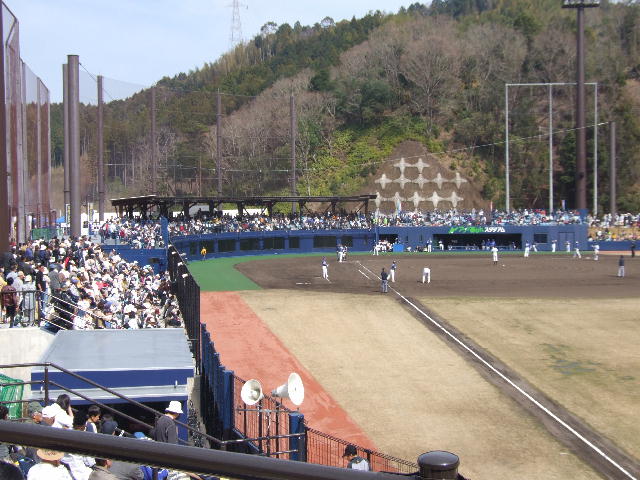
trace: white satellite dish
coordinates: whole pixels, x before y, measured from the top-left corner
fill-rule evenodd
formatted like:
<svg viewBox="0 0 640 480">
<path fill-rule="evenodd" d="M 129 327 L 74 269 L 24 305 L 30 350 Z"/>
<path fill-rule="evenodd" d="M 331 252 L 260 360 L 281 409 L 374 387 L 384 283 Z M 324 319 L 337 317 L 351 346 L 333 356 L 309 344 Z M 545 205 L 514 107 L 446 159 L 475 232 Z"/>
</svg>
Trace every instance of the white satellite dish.
<svg viewBox="0 0 640 480">
<path fill-rule="evenodd" d="M 282 398 L 288 398 L 295 406 L 300 406 L 304 399 L 304 386 L 301 377 L 295 372 L 290 374 L 287 383 L 280 386 L 272 392 L 272 396 Z"/>
<path fill-rule="evenodd" d="M 264 396 L 263 391 L 261 385 L 259 381 L 255 379 L 251 379 L 244 384 L 241 390 L 241 397 L 243 401 L 246 405 L 253 405 L 260 401 Z"/>
</svg>

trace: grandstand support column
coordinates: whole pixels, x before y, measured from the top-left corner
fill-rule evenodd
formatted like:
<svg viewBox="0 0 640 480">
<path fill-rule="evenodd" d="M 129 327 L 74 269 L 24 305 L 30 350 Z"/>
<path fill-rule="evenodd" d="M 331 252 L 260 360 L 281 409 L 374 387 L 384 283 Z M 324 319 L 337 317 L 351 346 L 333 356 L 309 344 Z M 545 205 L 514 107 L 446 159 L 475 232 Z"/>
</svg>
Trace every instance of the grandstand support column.
<svg viewBox="0 0 640 480">
<path fill-rule="evenodd" d="M 7 144 L 4 140 L 0 149 L 0 204 L 5 206 L 0 209 L 0 253 L 10 251 L 11 220 L 10 209 L 6 207 L 10 204 L 8 196 L 8 184 L 9 180 L 8 173 L 8 159 Z M 3 139 L 8 139 L 6 118 L 7 120 L 6 94 L 0 95 L 0 133 Z M 3 42 L 0 52 L 0 92 L 6 92 L 5 77 L 6 74 L 5 69 L 6 62 L 5 55 L 5 47 Z M 4 33 L 2 13 L 3 8 L 0 8 L 0 38 L 5 38 Z"/>
<path fill-rule="evenodd" d="M 63 63 L 63 130 L 64 134 L 63 151 L 64 186 L 64 211 L 65 221 L 68 225 L 69 219 L 65 217 L 67 216 L 67 205 L 70 205 L 70 179 L 69 156 L 69 139 L 68 134 L 69 130 L 68 115 L 69 94 L 68 89 L 68 65 Z"/>
<path fill-rule="evenodd" d="M 98 100 L 97 121 L 97 168 L 98 200 L 98 204 L 99 218 L 100 222 L 104 221 L 105 196 L 104 177 L 104 151 L 103 128 L 103 112 L 104 108 L 103 99 L 103 76 L 98 75 L 97 80 L 97 96 Z"/>
<path fill-rule="evenodd" d="M 150 118 L 151 126 L 151 140 L 150 138 L 151 146 L 151 193 L 156 194 L 157 192 L 157 156 L 156 151 L 157 147 L 156 128 L 156 87 L 152 86 L 150 90 L 151 101 L 150 110 L 151 120 Z"/>
<path fill-rule="evenodd" d="M 70 186 L 71 220 L 71 226 L 70 235 L 73 237 L 79 237 L 81 233 L 81 203 L 80 180 L 80 148 L 79 125 L 79 59 L 78 55 L 68 55 L 68 104 L 69 144 Z"/>
<path fill-rule="evenodd" d="M 219 89 L 216 96 L 216 164 L 217 186 L 217 195 L 222 197 L 222 153 L 221 136 L 222 108 L 221 97 Z"/>
<path fill-rule="evenodd" d="M 609 210 L 612 215 L 617 214 L 617 183 L 616 160 L 616 125 L 615 121 L 610 121 L 609 126 L 610 169 L 610 187 L 609 191 L 610 195 L 610 206 Z"/>
<path fill-rule="evenodd" d="M 291 138 L 290 142 L 291 146 L 291 196 L 297 196 L 296 177 L 296 131 L 297 123 L 295 102 L 295 98 L 293 94 L 291 94 L 290 99 L 290 132 Z M 292 203 L 292 212 L 295 213 L 295 203 Z"/>
</svg>

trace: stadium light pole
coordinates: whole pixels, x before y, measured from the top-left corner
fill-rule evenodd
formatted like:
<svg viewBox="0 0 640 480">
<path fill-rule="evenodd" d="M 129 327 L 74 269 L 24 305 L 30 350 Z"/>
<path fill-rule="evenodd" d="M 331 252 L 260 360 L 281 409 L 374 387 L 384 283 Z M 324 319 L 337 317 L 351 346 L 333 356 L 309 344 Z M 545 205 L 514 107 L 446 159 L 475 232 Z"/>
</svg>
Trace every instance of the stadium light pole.
<svg viewBox="0 0 640 480">
<path fill-rule="evenodd" d="M 577 13 L 577 47 L 576 54 L 577 58 L 576 79 L 577 87 L 576 98 L 576 189 L 575 208 L 583 211 L 587 209 L 587 194 L 586 183 L 587 179 L 586 170 L 586 137 L 585 114 L 585 83 L 584 60 L 584 8 L 600 7 L 600 0 L 563 0 L 562 8 L 567 8 L 576 9 Z"/>
</svg>

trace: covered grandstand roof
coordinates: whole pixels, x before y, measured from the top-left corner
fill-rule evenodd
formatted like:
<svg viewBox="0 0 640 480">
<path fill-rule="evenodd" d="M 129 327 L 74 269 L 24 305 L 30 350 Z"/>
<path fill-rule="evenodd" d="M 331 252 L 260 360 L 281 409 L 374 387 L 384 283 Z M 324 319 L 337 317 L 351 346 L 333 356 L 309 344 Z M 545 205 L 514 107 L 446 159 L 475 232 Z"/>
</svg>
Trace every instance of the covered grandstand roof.
<svg viewBox="0 0 640 480">
<path fill-rule="evenodd" d="M 337 204 L 350 203 L 360 204 L 358 210 L 368 211 L 368 202 L 376 198 L 376 194 L 365 194 L 353 196 L 260 196 L 238 197 L 221 197 L 217 196 L 209 197 L 180 196 L 164 197 L 152 195 L 114 199 L 111 200 L 112 206 L 118 211 L 119 215 L 132 217 L 136 211 L 144 218 L 154 210 L 163 216 L 168 217 L 170 209 L 180 206 L 184 215 L 189 218 L 189 209 L 196 205 L 207 205 L 211 211 L 223 204 L 237 204 L 239 214 L 243 215 L 247 207 L 256 207 L 266 209 L 271 216 L 273 207 L 277 203 L 286 203 L 297 204 L 302 212 L 308 203 L 317 203 L 330 204 L 326 211 L 335 211 Z"/>
</svg>

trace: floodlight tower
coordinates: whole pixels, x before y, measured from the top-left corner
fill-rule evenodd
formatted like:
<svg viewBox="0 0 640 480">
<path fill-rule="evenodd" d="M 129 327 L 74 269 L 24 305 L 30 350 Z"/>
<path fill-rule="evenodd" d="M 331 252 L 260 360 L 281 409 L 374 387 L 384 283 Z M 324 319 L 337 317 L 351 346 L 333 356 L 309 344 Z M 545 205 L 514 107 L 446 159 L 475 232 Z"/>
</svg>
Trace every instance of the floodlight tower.
<svg viewBox="0 0 640 480">
<path fill-rule="evenodd" d="M 587 192 L 586 183 L 587 179 L 586 170 L 586 136 L 585 113 L 585 84 L 584 61 L 584 8 L 600 7 L 600 0 L 563 0 L 562 8 L 569 8 L 576 9 L 577 13 L 577 47 L 576 98 L 576 187 L 575 208 L 582 210 L 586 210 L 587 206 Z"/>
</svg>

